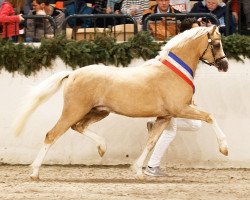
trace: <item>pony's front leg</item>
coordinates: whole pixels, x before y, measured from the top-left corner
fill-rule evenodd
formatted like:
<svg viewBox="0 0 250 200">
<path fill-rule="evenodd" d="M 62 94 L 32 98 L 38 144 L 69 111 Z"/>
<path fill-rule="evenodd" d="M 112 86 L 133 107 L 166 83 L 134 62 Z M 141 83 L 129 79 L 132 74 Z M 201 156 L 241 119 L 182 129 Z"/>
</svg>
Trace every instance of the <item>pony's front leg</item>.
<svg viewBox="0 0 250 200">
<path fill-rule="evenodd" d="M 219 150 L 223 155 L 228 156 L 228 146 L 225 134 L 223 132 L 220 128 L 215 118 L 213 117 L 215 116 L 210 115 L 210 117 L 212 120 L 212 127 L 215 132 L 216 133 L 219 146 Z"/>
<path fill-rule="evenodd" d="M 213 129 L 215 132 L 219 146 L 219 150 L 223 155 L 227 156 L 228 154 L 228 146 L 225 135 L 218 125 L 218 124 L 214 116 L 208 113 L 201 111 L 197 110 L 196 108 L 191 106 L 187 106 L 187 107 L 181 110 L 181 114 L 180 112 L 176 117 L 182 118 L 195 119 L 204 121 L 211 124 Z"/>
<path fill-rule="evenodd" d="M 143 152 L 134 164 L 133 167 L 133 168 L 136 172 L 136 178 L 140 179 L 144 179 L 142 169 L 144 162 L 147 157 L 148 153 L 153 149 L 155 145 L 163 131 L 168 125 L 170 121 L 171 117 L 167 116 L 169 117 L 160 118 L 157 118 L 150 131 L 149 137 L 145 148 Z"/>
</svg>

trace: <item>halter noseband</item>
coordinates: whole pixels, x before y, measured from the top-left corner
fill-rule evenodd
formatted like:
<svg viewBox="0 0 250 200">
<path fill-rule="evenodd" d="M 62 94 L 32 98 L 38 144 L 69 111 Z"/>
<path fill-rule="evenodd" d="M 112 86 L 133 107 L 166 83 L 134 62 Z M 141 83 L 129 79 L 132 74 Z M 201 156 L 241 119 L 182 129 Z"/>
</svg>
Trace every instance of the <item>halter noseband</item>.
<svg viewBox="0 0 250 200">
<path fill-rule="evenodd" d="M 223 56 L 219 58 L 215 59 L 214 47 L 213 46 L 211 37 L 208 31 L 207 35 L 208 39 L 208 44 L 206 48 L 200 58 L 201 61 L 210 66 L 214 65 L 214 66 L 218 68 L 217 63 L 219 61 L 224 58 L 226 58 L 226 56 Z M 212 54 L 213 58 L 213 62 L 210 63 L 206 61 L 203 57 L 208 49 L 208 47 L 210 47 Z"/>
</svg>

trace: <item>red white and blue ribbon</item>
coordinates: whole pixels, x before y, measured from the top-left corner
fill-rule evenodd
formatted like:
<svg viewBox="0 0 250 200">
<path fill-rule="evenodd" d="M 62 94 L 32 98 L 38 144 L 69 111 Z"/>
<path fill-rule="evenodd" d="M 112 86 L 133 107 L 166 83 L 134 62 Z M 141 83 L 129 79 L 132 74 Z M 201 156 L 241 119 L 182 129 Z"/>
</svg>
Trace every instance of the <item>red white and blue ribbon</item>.
<svg viewBox="0 0 250 200">
<path fill-rule="evenodd" d="M 193 91 L 194 93 L 195 91 L 195 87 L 193 83 L 193 72 L 191 68 L 184 62 L 178 57 L 173 53 L 171 52 L 169 52 L 168 57 L 166 59 L 162 59 L 160 60 L 162 63 L 173 71 L 185 81 L 192 87 Z"/>
</svg>

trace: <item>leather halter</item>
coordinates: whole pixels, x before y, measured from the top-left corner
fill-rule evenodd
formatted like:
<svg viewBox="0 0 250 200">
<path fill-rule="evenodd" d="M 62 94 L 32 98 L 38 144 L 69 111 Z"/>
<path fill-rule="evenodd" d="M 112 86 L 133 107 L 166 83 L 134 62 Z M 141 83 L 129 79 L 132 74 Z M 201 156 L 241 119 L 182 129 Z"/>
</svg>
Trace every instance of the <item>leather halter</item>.
<svg viewBox="0 0 250 200">
<path fill-rule="evenodd" d="M 216 59 L 215 56 L 214 48 L 213 46 L 211 37 L 209 31 L 207 34 L 208 40 L 208 44 L 206 48 L 199 59 L 200 60 L 206 64 L 210 66 L 214 65 L 217 69 L 218 68 L 217 63 L 219 61 L 222 59 L 226 58 L 226 56 L 222 56 L 222 57 Z M 203 57 L 208 49 L 210 47 L 212 54 L 213 58 L 213 62 L 210 63 L 206 61 Z"/>
</svg>

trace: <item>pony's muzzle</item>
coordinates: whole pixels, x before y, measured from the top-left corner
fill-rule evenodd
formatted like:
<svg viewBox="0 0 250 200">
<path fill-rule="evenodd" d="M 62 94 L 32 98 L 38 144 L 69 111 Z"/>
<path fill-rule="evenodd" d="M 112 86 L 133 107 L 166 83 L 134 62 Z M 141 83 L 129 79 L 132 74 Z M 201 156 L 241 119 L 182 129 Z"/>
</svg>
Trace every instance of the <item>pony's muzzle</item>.
<svg viewBox="0 0 250 200">
<path fill-rule="evenodd" d="M 226 72 L 228 69 L 229 63 L 227 58 L 222 58 L 224 59 L 219 59 L 215 61 L 216 67 L 217 67 L 219 71 Z"/>
</svg>

